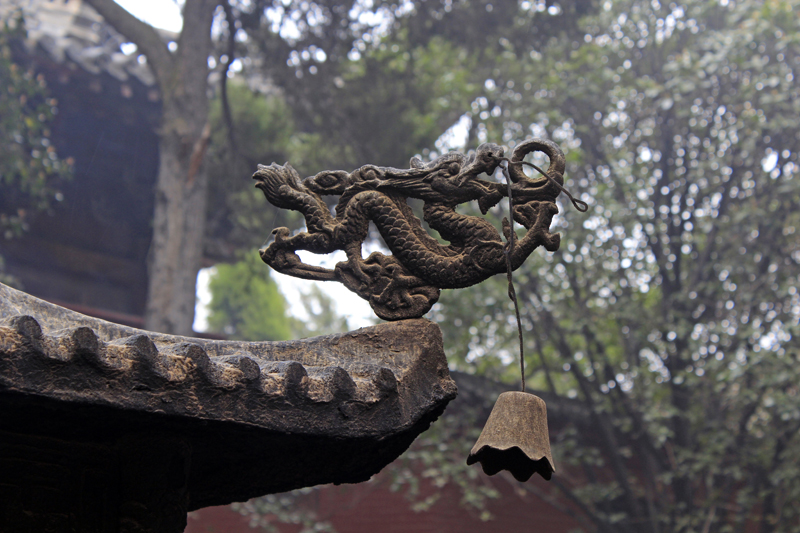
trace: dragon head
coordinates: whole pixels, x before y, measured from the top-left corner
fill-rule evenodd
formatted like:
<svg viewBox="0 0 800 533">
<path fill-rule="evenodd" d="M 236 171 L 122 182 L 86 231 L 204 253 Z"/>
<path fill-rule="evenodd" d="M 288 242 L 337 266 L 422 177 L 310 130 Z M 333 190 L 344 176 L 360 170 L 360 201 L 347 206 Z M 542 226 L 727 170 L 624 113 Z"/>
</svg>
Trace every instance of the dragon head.
<svg viewBox="0 0 800 533">
<path fill-rule="evenodd" d="M 469 181 L 474 179 L 479 175 L 483 173 L 492 174 L 500 163 L 504 155 L 504 149 L 499 145 L 492 143 L 483 143 L 477 149 L 475 154 L 467 160 L 467 164 L 463 167 L 455 178 L 459 186 L 464 184 Z"/>
</svg>

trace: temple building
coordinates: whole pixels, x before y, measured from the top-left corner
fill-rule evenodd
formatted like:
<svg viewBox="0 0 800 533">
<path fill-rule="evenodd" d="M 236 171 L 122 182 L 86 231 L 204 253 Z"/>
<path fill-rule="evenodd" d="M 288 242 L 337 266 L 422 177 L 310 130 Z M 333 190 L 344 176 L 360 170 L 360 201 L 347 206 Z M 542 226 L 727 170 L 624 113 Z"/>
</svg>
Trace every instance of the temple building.
<svg viewBox="0 0 800 533">
<path fill-rule="evenodd" d="M 20 63 L 30 65 L 46 79 L 48 93 L 58 101 L 58 113 L 52 125 L 52 141 L 61 159 L 70 157 L 75 161 L 73 180 L 60 186 L 62 194 L 49 213 L 41 213 L 32 220 L 30 230 L 20 238 L 0 241 L 0 254 L 4 259 L 6 272 L 18 280 L 21 288 L 31 294 L 83 313 L 134 326 L 142 326 L 147 284 L 146 260 L 152 232 L 153 191 L 158 165 L 158 139 L 156 130 L 160 117 L 160 101 L 153 77 L 142 58 L 138 57 L 132 44 L 127 43 L 90 8 L 79 0 L 31 0 L 24 2 L 28 40 L 18 51 Z M 7 17 L 15 7 L 14 2 L 4 2 L 0 8 L 0 17 Z"/>
</svg>

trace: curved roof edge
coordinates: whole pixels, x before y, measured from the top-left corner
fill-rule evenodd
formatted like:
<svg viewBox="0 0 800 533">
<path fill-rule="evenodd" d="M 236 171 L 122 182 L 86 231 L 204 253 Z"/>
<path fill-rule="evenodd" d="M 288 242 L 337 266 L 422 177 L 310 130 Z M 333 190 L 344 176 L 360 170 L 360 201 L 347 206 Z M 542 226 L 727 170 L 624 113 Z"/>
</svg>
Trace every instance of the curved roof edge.
<svg viewBox="0 0 800 533">
<path fill-rule="evenodd" d="M 108 442 L 124 434 L 169 431 L 187 439 L 192 449 L 191 509 L 317 484 L 364 481 L 398 456 L 433 422 L 456 395 L 456 387 L 449 375 L 438 325 L 423 319 L 386 323 L 342 334 L 285 342 L 259 342 L 216 341 L 159 334 L 122 326 L 76 313 L 0 284 L 0 401 L 13 408 L 1 409 L 4 427 L 24 432 L 35 418 L 37 431 L 76 431 L 85 439 Z M 40 417 L 53 418 L 43 425 Z"/>
</svg>

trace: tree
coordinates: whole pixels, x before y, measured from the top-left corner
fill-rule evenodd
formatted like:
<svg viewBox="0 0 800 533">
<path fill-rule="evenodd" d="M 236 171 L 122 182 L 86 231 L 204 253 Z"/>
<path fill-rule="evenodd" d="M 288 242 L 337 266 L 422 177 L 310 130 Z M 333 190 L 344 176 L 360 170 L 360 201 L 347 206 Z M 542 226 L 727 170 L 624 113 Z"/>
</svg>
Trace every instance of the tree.
<svg viewBox="0 0 800 533">
<path fill-rule="evenodd" d="M 502 139 L 511 146 L 531 133 L 556 139 L 568 152 L 567 188 L 592 205 L 589 214 L 581 215 L 564 202 L 557 226 L 562 232 L 561 252 L 534 256 L 515 276 L 523 310 L 529 387 L 578 401 L 594 424 L 577 423 L 555 436 L 554 451 L 559 469 L 552 481 L 584 519 L 586 531 L 673 532 L 798 531 L 798 522 L 800 423 L 798 344 L 800 253 L 797 225 L 800 92 L 794 79 L 800 62 L 800 24 L 795 1 L 746 2 L 686 0 L 668 4 L 638 1 L 605 2 L 601 10 L 579 19 L 577 34 L 560 33 L 538 44 L 510 39 L 470 112 L 472 143 Z M 432 315 L 442 327 L 450 362 L 458 368 L 515 380 L 513 324 L 502 278 L 468 290 L 444 292 Z M 471 471 L 462 465 L 461 441 L 426 446 L 427 434 L 412 452 L 426 476 L 468 488 Z M 413 487 L 419 477 L 412 468 L 404 486 Z M 530 2 L 530 9 L 549 8 Z"/>
<path fill-rule="evenodd" d="M 186 0 L 183 9 L 183 26 L 174 53 L 154 28 L 136 18 L 112 0 L 86 0 L 108 23 L 137 46 L 153 72 L 161 95 L 162 117 L 159 133 L 159 168 L 156 184 L 156 194 L 145 326 L 151 330 L 179 334 L 190 334 L 193 320 L 196 278 L 202 254 L 208 182 L 204 159 L 209 139 L 207 81 L 209 72 L 208 59 L 212 49 L 211 25 L 219 0 Z"/>
<path fill-rule="evenodd" d="M 278 340 L 289 340 L 292 336 L 292 319 L 287 314 L 287 304 L 277 287 L 255 252 L 251 252 L 234 264 L 217 264 L 208 286 L 212 296 L 209 306 L 208 324 L 211 331 L 222 333 L 230 338 L 249 341 Z"/>
<path fill-rule="evenodd" d="M 207 206 L 205 246 L 205 256 L 216 262 L 237 261 L 241 254 L 257 250 L 272 227 L 298 225 L 298 218 L 291 213 L 265 207 L 262 193 L 252 186 L 248 177 L 259 163 L 291 161 L 302 168 L 308 165 L 307 159 L 314 156 L 308 153 L 317 144 L 316 138 L 297 134 L 291 111 L 280 94 L 265 95 L 251 90 L 241 79 L 234 79 L 228 86 L 228 110 L 230 119 L 235 126 L 234 144 L 224 117 L 222 98 L 218 95 L 212 100 L 210 112 L 211 135 L 207 157 L 207 166 L 210 179 L 208 195 L 216 200 Z"/>
<path fill-rule="evenodd" d="M 497 67 L 497 58 L 504 53 L 506 42 L 522 40 L 536 44 L 557 32 L 574 33 L 577 13 L 593 10 L 594 2 L 565 0 L 561 11 L 521 10 L 517 2 L 431 0 L 399 3 L 387 1 L 355 2 L 351 5 L 329 0 L 277 6 L 269 16 L 265 11 L 250 10 L 241 17 L 242 26 L 253 38 L 244 43 L 253 69 L 285 90 L 285 98 L 293 110 L 299 132 L 319 134 L 324 139 L 327 168 L 351 169 L 367 163 L 403 167 L 412 155 L 430 150 L 438 137 L 464 114 L 485 80 Z M 301 39 L 283 39 L 273 28 L 296 28 L 302 35 Z M 262 59 L 276 57 L 287 59 L 286 63 Z"/>
<path fill-rule="evenodd" d="M 356 143 L 367 134 L 362 124 L 349 124 L 346 116 L 327 131 L 320 127 L 326 114 L 336 115 L 335 108 L 327 107 L 331 100 L 317 97 L 337 91 L 336 86 L 355 68 L 353 76 L 366 80 L 374 71 L 364 71 L 347 56 L 356 42 L 372 30 L 376 23 L 363 23 L 349 16 L 354 9 L 362 13 L 371 11 L 353 0 L 327 0 L 323 2 L 276 2 L 269 0 L 235 3 L 218 0 L 187 0 L 183 7 L 184 24 L 173 50 L 151 26 L 135 18 L 112 0 L 86 0 L 109 24 L 134 43 L 153 71 L 162 97 L 162 123 L 160 129 L 160 162 L 157 184 L 145 327 L 153 330 L 185 334 L 191 331 L 196 276 L 202 254 L 208 184 L 208 170 L 205 157 L 210 138 L 208 84 L 211 63 L 222 64 L 223 94 L 229 69 L 237 52 L 251 53 L 244 62 L 249 72 L 262 74 L 254 83 L 282 89 L 296 116 L 303 109 L 303 133 L 328 135 L 318 146 L 328 154 L 350 154 L 364 144 Z M 227 38 L 217 42 L 211 31 L 215 10 L 221 6 L 227 21 Z M 370 10 L 382 13 L 383 20 L 390 20 L 401 8 L 389 2 L 374 2 Z M 442 124 L 442 104 L 422 110 L 431 124 Z M 391 78 L 385 78 L 384 97 L 378 105 L 397 100 Z M 230 133 L 230 150 L 236 154 L 238 145 L 227 105 L 223 105 Z M 450 88 L 441 85 L 438 92 L 420 95 L 430 101 L 443 94 L 457 94 Z M 436 128 L 429 126 L 424 140 L 408 135 L 418 146 L 431 137 Z M 304 69 L 319 73 L 315 84 L 313 76 L 301 81 L 298 76 Z M 409 149 L 397 149 L 404 159 L 415 152 Z M 344 158 L 342 163 L 361 164 L 360 158 Z M 352 131 L 361 131 L 361 137 L 347 136 Z M 392 148 L 397 143 L 388 141 L 380 144 Z M 303 58 L 312 58 L 316 64 L 309 66 Z M 395 140 L 390 130 L 383 135 Z M 396 117 L 399 121 L 404 114 L 401 109 Z M 357 101 L 350 98 L 351 110 Z"/>
<path fill-rule="evenodd" d="M 797 348 L 799 250 L 796 235 L 797 220 L 800 93 L 793 81 L 800 58 L 800 33 L 795 2 L 704 2 L 688 0 L 667 5 L 656 2 L 607 2 L 601 12 L 580 22 L 585 34 L 579 41 L 553 40 L 542 49 L 514 48 L 475 106 L 478 140 L 506 139 L 511 143 L 529 132 L 554 138 L 569 150 L 568 188 L 593 205 L 587 217 L 566 208 L 558 224 L 563 230 L 561 252 L 540 258 L 517 277 L 519 297 L 526 302 L 530 379 L 537 386 L 581 400 L 600 424 L 597 436 L 576 434 L 557 445 L 557 460 L 570 465 L 560 485 L 598 531 L 741 531 L 750 523 L 765 531 L 796 531 L 799 516 L 790 502 L 798 497 L 796 459 L 800 451 Z M 509 309 L 484 293 L 442 296 L 439 323 L 461 320 L 461 331 L 473 331 L 461 344 L 450 348 L 461 365 L 476 366 L 483 360 L 485 323 L 505 324 Z M 459 314 L 460 297 L 486 303 L 484 317 Z"/>
</svg>

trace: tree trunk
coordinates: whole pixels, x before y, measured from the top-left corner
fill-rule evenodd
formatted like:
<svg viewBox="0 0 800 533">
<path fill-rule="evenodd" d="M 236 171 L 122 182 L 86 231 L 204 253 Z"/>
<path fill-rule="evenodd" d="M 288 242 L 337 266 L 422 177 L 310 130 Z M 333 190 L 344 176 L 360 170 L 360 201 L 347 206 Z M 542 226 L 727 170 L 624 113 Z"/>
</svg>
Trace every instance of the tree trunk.
<svg viewBox="0 0 800 533">
<path fill-rule="evenodd" d="M 181 335 L 191 335 L 194 315 L 196 276 L 200 266 L 204 241 L 207 177 L 203 162 L 209 136 L 207 83 L 209 54 L 211 50 L 211 23 L 219 0 L 186 0 L 183 11 L 184 21 L 176 52 L 170 52 L 167 45 L 152 27 L 132 16 L 112 0 L 85 0 L 110 24 L 134 43 L 145 57 L 157 80 L 163 104 L 159 146 L 160 160 L 156 189 L 153 236 L 149 257 L 149 282 L 145 321 L 146 329 Z"/>
<path fill-rule="evenodd" d="M 166 123 L 161 135 L 159 172 L 156 185 L 156 194 L 153 224 L 153 239 L 151 243 L 148 268 L 149 280 L 145 325 L 147 330 L 184 335 L 191 335 L 194 316 L 196 280 L 201 261 L 204 237 L 207 188 L 207 175 L 200 160 L 207 138 L 203 133 L 203 125 L 184 134 L 174 131 Z"/>
</svg>

